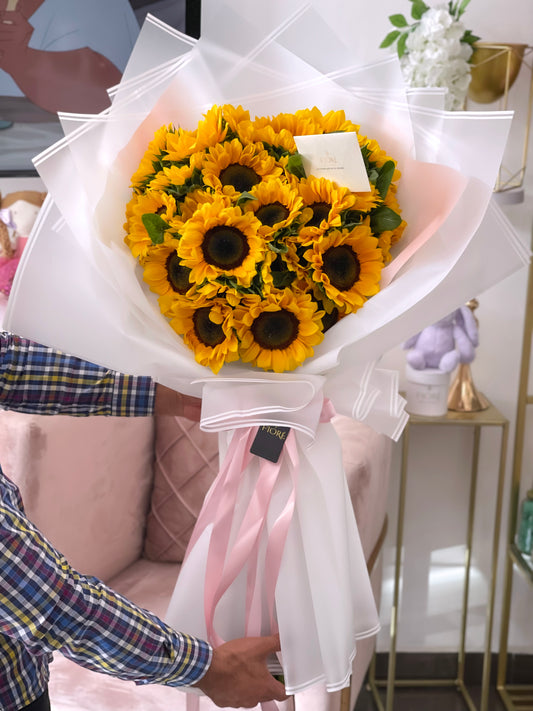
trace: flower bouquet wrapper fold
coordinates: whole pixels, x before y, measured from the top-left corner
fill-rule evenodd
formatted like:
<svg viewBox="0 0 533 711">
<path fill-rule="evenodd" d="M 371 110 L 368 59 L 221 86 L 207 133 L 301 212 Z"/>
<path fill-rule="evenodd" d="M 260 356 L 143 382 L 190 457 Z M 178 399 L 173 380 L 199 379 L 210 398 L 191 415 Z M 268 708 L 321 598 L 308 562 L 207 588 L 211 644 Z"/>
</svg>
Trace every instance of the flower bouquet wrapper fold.
<svg viewBox="0 0 533 711">
<path fill-rule="evenodd" d="M 526 264 L 530 255 L 491 197 L 512 117 L 511 112 L 449 113 L 432 107 L 432 98 L 405 91 L 395 57 L 369 64 L 347 38 L 344 3 L 272 1 L 259 12 L 239 0 L 203 0 L 202 39 L 195 41 L 148 17 L 120 85 L 112 90 L 112 107 L 97 116 L 60 115 L 66 137 L 34 160 L 48 193 L 17 270 L 5 318 L 7 330 L 120 371 L 148 376 L 183 393 L 203 397 L 201 428 L 219 433 L 221 469 L 205 501 L 167 614 L 173 626 L 219 644 L 224 639 L 279 630 L 282 646 L 281 661 L 288 691 L 295 692 L 322 680 L 331 692 L 348 685 L 357 639 L 377 632 L 379 623 L 343 469 L 340 443 L 330 421 L 334 412 L 356 418 L 397 440 L 407 420 L 396 374 L 378 368 L 382 354 Z M 131 196 L 130 180 L 157 128 L 172 123 L 192 130 L 211 105 L 241 105 L 256 117 L 316 106 L 322 111 L 341 110 L 394 157 L 402 174 L 397 196 L 408 227 L 383 271 L 381 288 L 358 312 L 349 314 L 329 329 L 311 357 L 292 372 L 267 373 L 238 362 L 223 365 L 217 376 L 200 364 L 164 318 L 124 240 L 125 207 Z M 289 432 L 277 464 L 251 454 L 250 447 L 260 427 Z M 365 33 L 363 17 L 351 34 Z M 321 36 L 320 47 L 307 38 Z"/>
</svg>

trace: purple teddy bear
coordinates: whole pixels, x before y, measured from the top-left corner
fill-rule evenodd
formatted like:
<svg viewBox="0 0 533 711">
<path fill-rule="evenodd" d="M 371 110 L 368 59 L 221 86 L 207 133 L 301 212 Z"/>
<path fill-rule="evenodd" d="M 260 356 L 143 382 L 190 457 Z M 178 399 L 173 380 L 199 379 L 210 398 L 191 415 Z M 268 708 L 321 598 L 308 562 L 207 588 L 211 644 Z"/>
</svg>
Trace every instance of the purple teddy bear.
<svg viewBox="0 0 533 711">
<path fill-rule="evenodd" d="M 444 372 L 452 372 L 459 363 L 471 363 L 475 357 L 475 349 L 478 345 L 478 331 L 477 322 L 471 309 L 467 306 L 462 306 L 455 311 L 413 336 L 404 343 L 404 349 L 408 350 L 406 357 L 408 364 L 417 371 L 430 368 L 440 370 Z"/>
</svg>

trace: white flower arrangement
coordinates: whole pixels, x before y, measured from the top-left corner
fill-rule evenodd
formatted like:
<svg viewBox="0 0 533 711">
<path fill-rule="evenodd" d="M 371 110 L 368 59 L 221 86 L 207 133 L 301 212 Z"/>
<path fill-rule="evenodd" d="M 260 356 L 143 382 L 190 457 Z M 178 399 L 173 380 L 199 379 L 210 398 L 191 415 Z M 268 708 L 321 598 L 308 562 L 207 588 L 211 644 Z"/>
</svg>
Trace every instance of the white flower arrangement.
<svg viewBox="0 0 533 711">
<path fill-rule="evenodd" d="M 421 0 L 412 0 L 411 15 L 415 22 L 410 25 L 402 14 L 391 15 L 389 19 L 396 29 L 390 32 L 379 46 L 385 48 L 397 43 L 397 49 L 405 81 L 409 87 L 442 87 L 448 90 L 445 100 L 445 109 L 450 110 L 462 109 L 471 78 L 471 68 L 470 61 L 473 51 L 472 44 L 480 38 L 465 28 L 461 18 L 470 0 L 459 0 L 431 8 Z"/>
</svg>

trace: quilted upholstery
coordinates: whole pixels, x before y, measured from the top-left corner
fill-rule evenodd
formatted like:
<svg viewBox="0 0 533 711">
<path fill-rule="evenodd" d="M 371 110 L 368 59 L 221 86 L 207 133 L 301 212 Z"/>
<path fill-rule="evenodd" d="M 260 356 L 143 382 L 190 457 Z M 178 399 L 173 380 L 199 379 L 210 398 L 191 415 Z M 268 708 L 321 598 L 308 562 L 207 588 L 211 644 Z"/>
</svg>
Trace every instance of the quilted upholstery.
<svg viewBox="0 0 533 711">
<path fill-rule="evenodd" d="M 144 556 L 150 560 L 162 562 L 182 562 L 187 545 L 206 492 L 218 472 L 218 439 L 216 434 L 203 432 L 198 423 L 178 417 L 165 416 L 156 418 L 154 478 L 150 509 L 147 519 L 145 539 Z"/>
</svg>

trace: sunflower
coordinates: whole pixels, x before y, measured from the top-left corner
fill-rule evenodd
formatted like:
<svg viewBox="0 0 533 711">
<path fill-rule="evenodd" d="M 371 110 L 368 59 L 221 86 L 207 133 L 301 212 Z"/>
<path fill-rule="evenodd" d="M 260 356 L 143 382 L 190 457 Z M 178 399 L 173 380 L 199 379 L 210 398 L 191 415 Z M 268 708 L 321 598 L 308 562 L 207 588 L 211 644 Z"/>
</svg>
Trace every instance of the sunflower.
<svg viewBox="0 0 533 711">
<path fill-rule="evenodd" d="M 224 120 L 227 124 L 230 131 L 240 137 L 247 134 L 252 123 L 250 117 L 250 113 L 241 106 L 235 107 L 231 105 L 227 104 L 222 106 L 222 115 Z"/>
<path fill-rule="evenodd" d="M 239 128 L 239 136 L 243 144 L 252 143 L 261 143 L 267 151 L 277 157 L 296 153 L 297 147 L 293 135 L 290 131 L 284 128 L 276 132 L 273 126 L 268 123 L 264 123 L 262 119 L 256 120 L 245 125 L 241 124 Z"/>
<path fill-rule="evenodd" d="M 201 206 L 207 204 L 212 204 L 216 202 L 218 206 L 224 205 L 226 207 L 231 207 L 233 203 L 231 196 L 227 194 L 225 190 L 221 193 L 216 193 L 208 192 L 200 188 L 186 194 L 181 207 L 181 214 L 184 221 L 189 220 Z"/>
<path fill-rule="evenodd" d="M 223 278 L 235 279 L 242 287 L 249 287 L 265 254 L 265 244 L 258 234 L 258 230 L 261 224 L 252 213 L 243 214 L 239 207 L 229 207 L 222 197 L 201 205 L 186 222 L 183 227 L 178 248 L 178 253 L 183 265 L 191 269 L 190 280 L 200 285 L 206 280 L 213 281 Z"/>
<path fill-rule="evenodd" d="M 134 257 L 144 259 L 153 245 L 153 241 L 146 226 L 146 215 L 153 215 L 158 222 L 162 235 L 163 240 L 172 238 L 169 230 L 178 228 L 180 221 L 175 198 L 162 191 L 149 190 L 142 194 L 135 194 L 128 204 L 126 211 L 127 222 L 124 226 L 127 234 L 124 240 L 130 249 Z"/>
<path fill-rule="evenodd" d="M 168 126 L 163 126 L 157 130 L 144 155 L 138 168 L 132 177 L 131 182 L 132 187 L 137 190 L 144 189 L 147 184 L 157 171 L 153 164 L 157 165 L 162 159 L 166 158 L 167 150 L 167 141 L 169 137 L 174 135 L 174 127 L 170 125 Z"/>
<path fill-rule="evenodd" d="M 175 192 L 175 188 L 185 185 L 193 177 L 195 170 L 200 171 L 203 159 L 203 153 L 196 152 L 191 155 L 187 164 L 181 165 L 174 165 L 163 166 L 150 181 L 148 185 L 149 189 L 167 191 L 171 193 Z"/>
<path fill-rule="evenodd" d="M 354 195 L 348 188 L 340 187 L 335 183 L 324 178 L 316 178 L 312 176 L 298 182 L 298 190 L 303 199 L 305 205 L 312 210 L 312 217 L 301 230 L 298 238 L 301 244 L 306 245 L 316 240 L 328 227 L 341 227 L 341 213 L 354 207 L 355 201 Z"/>
<path fill-rule="evenodd" d="M 197 151 L 197 132 L 185 130 L 181 128 L 167 137 L 167 154 L 166 158 L 169 163 L 180 164 L 186 163 L 191 155 Z"/>
<path fill-rule="evenodd" d="M 209 149 L 202 171 L 204 183 L 215 190 L 221 191 L 224 186 L 231 186 L 237 194 L 248 191 L 255 185 L 263 181 L 281 176 L 282 169 L 260 144 L 248 144 L 244 147 L 238 139 L 234 139 L 218 145 Z"/>
<path fill-rule="evenodd" d="M 343 131 L 358 131 L 359 127 L 346 119 L 344 111 L 331 111 L 325 115 L 316 107 L 300 110 L 292 114 L 281 113 L 272 117 L 263 117 L 255 121 L 257 128 L 261 128 L 269 125 L 273 128 L 275 132 L 279 133 L 283 130 L 287 131 L 293 136 L 328 133 Z"/>
<path fill-rule="evenodd" d="M 371 187 L 370 191 L 364 192 L 356 192 L 352 193 L 354 200 L 354 205 L 349 209 L 363 213 L 367 213 L 380 204 L 381 198 L 379 193 L 375 186 L 371 184 L 370 187 Z"/>
<path fill-rule="evenodd" d="M 295 369 L 314 353 L 313 347 L 322 341 L 323 335 L 321 328 L 323 312 L 319 310 L 309 294 L 294 295 L 288 288 L 282 291 L 270 294 L 263 299 L 257 296 L 245 297 L 234 313 L 234 323 L 240 342 L 239 354 L 242 360 L 265 370 L 272 370 L 277 373 Z"/>
<path fill-rule="evenodd" d="M 359 136 L 358 138 L 360 147 L 367 156 L 370 163 L 375 165 L 379 169 L 388 161 L 392 160 L 375 139 L 369 139 L 365 136 Z M 399 170 L 395 169 L 392 179 L 395 182 L 400 179 L 401 175 Z"/>
<path fill-rule="evenodd" d="M 320 285 L 326 295 L 342 313 L 349 313 L 358 310 L 368 298 L 379 291 L 379 284 L 383 262 L 383 256 L 376 239 L 367 225 L 358 225 L 352 231 L 344 230 L 333 230 L 315 242 L 304 254 L 304 258 L 309 263 L 311 271 L 310 276 L 314 284 Z"/>
<path fill-rule="evenodd" d="M 223 299 L 209 300 L 198 298 L 194 300 L 178 297 L 169 309 L 170 325 L 181 336 L 188 347 L 194 352 L 195 360 L 202 365 L 208 367 L 216 374 L 225 362 L 229 363 L 238 359 L 238 340 L 232 325 L 232 309 Z"/>
<path fill-rule="evenodd" d="M 255 199 L 247 202 L 243 207 L 244 211 L 252 211 L 261 224 L 258 232 L 266 239 L 275 232 L 292 224 L 298 216 L 303 207 L 303 198 L 287 184 L 278 179 L 260 183 L 251 189 L 250 193 Z"/>
<path fill-rule="evenodd" d="M 152 291 L 160 295 L 170 293 L 184 295 L 194 286 L 189 279 L 191 270 L 182 264 L 177 252 L 179 240 L 173 239 L 153 248 L 149 253 L 144 262 L 143 280 L 147 283 Z"/>
</svg>

